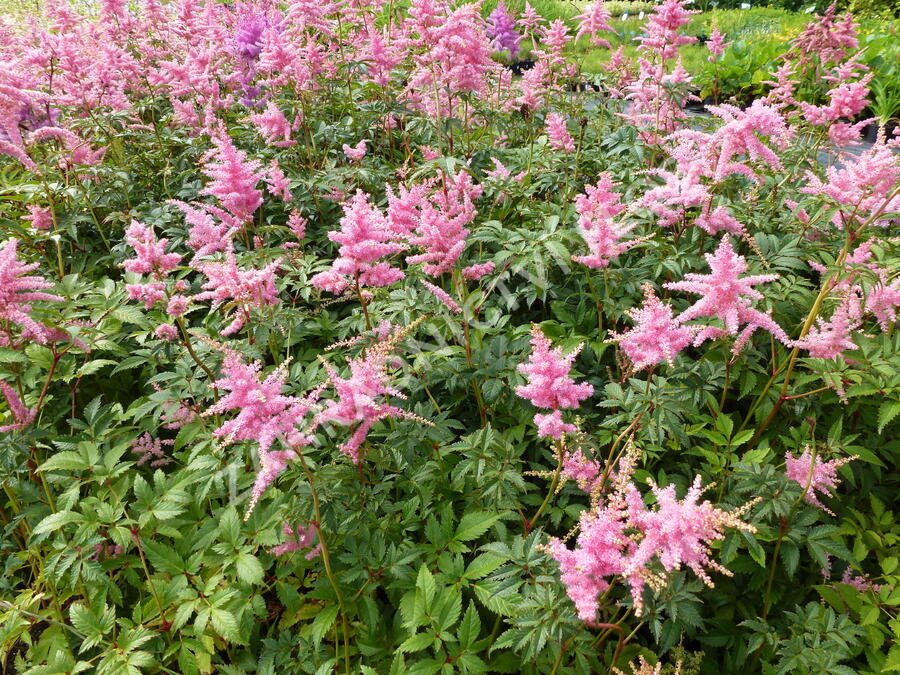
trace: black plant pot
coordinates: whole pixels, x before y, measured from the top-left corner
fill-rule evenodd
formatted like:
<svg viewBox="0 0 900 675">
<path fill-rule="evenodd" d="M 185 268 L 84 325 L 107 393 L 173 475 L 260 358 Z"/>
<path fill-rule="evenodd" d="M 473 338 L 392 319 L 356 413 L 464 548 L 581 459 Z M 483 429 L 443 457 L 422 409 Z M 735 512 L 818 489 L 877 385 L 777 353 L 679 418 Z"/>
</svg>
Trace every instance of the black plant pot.
<svg viewBox="0 0 900 675">
<path fill-rule="evenodd" d="M 863 138 L 870 143 L 876 142 L 881 125 L 877 122 L 873 122 L 866 127 Z M 892 139 L 898 128 L 898 121 L 894 120 L 890 120 L 884 125 L 885 137 L 888 140 Z"/>
<path fill-rule="evenodd" d="M 512 71 L 514 75 L 521 76 L 526 71 L 534 67 L 535 61 L 531 59 L 525 59 L 509 64 L 505 66 Z"/>
</svg>

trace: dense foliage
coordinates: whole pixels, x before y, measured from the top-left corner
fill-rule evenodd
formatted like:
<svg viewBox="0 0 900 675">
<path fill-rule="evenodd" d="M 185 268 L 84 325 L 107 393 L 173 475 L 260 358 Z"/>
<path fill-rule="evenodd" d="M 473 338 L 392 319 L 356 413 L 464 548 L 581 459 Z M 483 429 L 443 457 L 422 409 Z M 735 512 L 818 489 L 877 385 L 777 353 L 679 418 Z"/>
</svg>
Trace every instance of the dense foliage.
<svg viewBox="0 0 900 675">
<path fill-rule="evenodd" d="M 105 0 L 94 17 L 54 0 L 42 20 L 0 26 L 0 147 L 3 187 L 0 254 L 1 657 L 8 673 L 587 673 L 875 673 L 900 670 L 897 493 L 900 476 L 900 279 L 900 153 L 883 128 L 875 145 L 858 145 L 878 70 L 863 67 L 854 19 L 830 10 L 812 21 L 775 59 L 777 70 L 746 107 L 710 106 L 706 117 L 685 114 L 694 84 L 676 56 L 691 14 L 680 0 L 655 5 L 640 35 L 637 63 L 618 50 L 588 91 L 569 50 L 579 37 L 603 46 L 611 26 L 603 3 L 588 5 L 571 22 L 546 20 L 529 5 L 523 13 L 431 0 L 401 3 L 297 0 L 233 4 Z M 716 29 L 706 44 L 711 65 L 727 60 L 729 36 Z M 516 75 L 503 64 L 527 44 L 534 66 Z"/>
</svg>

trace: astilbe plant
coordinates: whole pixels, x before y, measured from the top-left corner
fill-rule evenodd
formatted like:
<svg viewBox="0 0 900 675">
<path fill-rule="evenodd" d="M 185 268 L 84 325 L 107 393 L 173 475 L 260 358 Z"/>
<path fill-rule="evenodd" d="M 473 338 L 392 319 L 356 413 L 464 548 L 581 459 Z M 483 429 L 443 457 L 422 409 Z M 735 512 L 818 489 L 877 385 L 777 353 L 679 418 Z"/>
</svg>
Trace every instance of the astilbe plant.
<svg viewBox="0 0 900 675">
<path fill-rule="evenodd" d="M 832 6 L 771 57 L 773 73 L 695 119 L 684 108 L 696 93 L 697 62 L 712 61 L 720 100 L 745 62 L 715 23 L 705 48 L 682 60 L 709 16 L 693 17 L 688 0 L 658 2 L 636 33 L 637 57 L 623 43 L 594 74 L 582 72 L 584 47 L 608 46 L 620 24 L 600 0 L 546 18 L 528 2 L 294 0 L 101 2 L 90 12 L 67 0 L 49 0 L 23 20 L 0 20 L 0 152 L 6 198 L 0 221 L 0 431 L 3 461 L 0 657 L 14 672 L 511 672 L 534 673 L 661 672 L 663 659 L 687 672 L 876 672 L 895 667 L 897 525 L 892 518 L 900 400 L 896 231 L 900 201 L 899 141 L 883 133 L 872 147 L 854 147 L 886 80 L 888 24 L 859 26 Z"/>
</svg>

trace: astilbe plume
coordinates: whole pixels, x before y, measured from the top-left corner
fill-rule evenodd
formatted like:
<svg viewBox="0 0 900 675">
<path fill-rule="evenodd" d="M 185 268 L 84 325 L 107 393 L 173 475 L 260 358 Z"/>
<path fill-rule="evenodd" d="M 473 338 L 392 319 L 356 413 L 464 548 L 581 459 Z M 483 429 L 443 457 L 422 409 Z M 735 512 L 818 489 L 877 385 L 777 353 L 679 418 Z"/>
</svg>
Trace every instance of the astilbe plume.
<svg viewBox="0 0 900 675">
<path fill-rule="evenodd" d="M 342 144 L 342 150 L 346 157 L 353 161 L 359 161 L 363 159 L 367 153 L 366 140 L 362 140 L 352 147 L 347 144 Z"/>
<path fill-rule="evenodd" d="M 556 113 L 551 113 L 546 116 L 546 132 L 550 145 L 559 150 L 571 153 L 575 151 L 575 143 L 567 128 L 566 122 L 566 118 Z"/>
<path fill-rule="evenodd" d="M 509 51 L 510 59 L 515 59 L 520 49 L 520 36 L 516 28 L 515 20 L 506 9 L 505 3 L 501 0 L 488 17 L 486 31 L 487 36 L 491 39 L 494 49 L 501 52 L 505 50 Z"/>
<path fill-rule="evenodd" d="M 603 172 L 595 186 L 585 186 L 585 192 L 577 196 L 575 202 L 576 211 L 579 215 L 578 228 L 590 251 L 589 255 L 571 257 L 575 261 L 595 269 L 606 268 L 610 262 L 629 249 L 644 240 L 638 239 L 624 242 L 623 237 L 633 229 L 634 225 L 613 222 L 615 218 L 627 208 L 620 201 L 622 195 L 612 190 L 615 185 L 609 172 Z"/>
<path fill-rule="evenodd" d="M 653 287 L 649 284 L 643 284 L 645 298 L 641 307 L 628 310 L 626 314 L 635 322 L 635 326 L 621 333 L 610 332 L 610 342 L 617 343 L 630 360 L 637 371 L 657 364 L 664 361 L 673 366 L 675 356 L 692 342 L 696 328 L 684 325 L 674 317 L 672 307 L 656 297 Z"/>
<path fill-rule="evenodd" d="M 438 286 L 425 280 L 420 281 L 424 287 L 447 307 L 452 313 L 461 313 L 462 309 L 459 305 L 448 293 Z"/>
<path fill-rule="evenodd" d="M 606 40 L 598 36 L 602 32 L 613 32 L 613 28 L 608 24 L 611 16 L 603 0 L 596 0 L 586 6 L 581 14 L 575 18 L 578 23 L 578 28 L 575 37 L 576 42 L 583 35 L 589 35 L 592 45 L 611 48 L 611 44 Z"/>
<path fill-rule="evenodd" d="M 175 253 L 165 253 L 169 240 L 164 238 L 157 240 L 155 233 L 152 228 L 136 220 L 132 220 L 129 226 L 125 231 L 126 241 L 134 251 L 136 257 L 125 260 L 122 265 L 127 272 L 144 275 L 150 275 L 155 279 L 162 279 L 175 269 L 180 261 L 182 255 Z"/>
<path fill-rule="evenodd" d="M 358 189 L 356 194 L 343 205 L 344 214 L 340 221 L 340 230 L 328 232 L 328 238 L 340 245 L 339 254 L 329 270 L 315 275 L 311 280 L 312 285 L 338 295 L 354 285 L 374 287 L 388 286 L 405 277 L 404 272 L 381 259 L 406 249 L 405 245 L 394 240 L 395 236 L 384 214 L 368 201 L 368 194 Z"/>
<path fill-rule="evenodd" d="M 39 267 L 38 263 L 26 264 L 17 259 L 18 240 L 11 238 L 4 243 L 0 249 L 0 322 L 18 325 L 23 329 L 22 337 L 44 345 L 50 338 L 52 331 L 29 316 L 32 309 L 31 303 L 42 301 L 61 302 L 65 300 L 60 296 L 43 292 L 45 289 L 52 288 L 53 284 L 37 275 L 28 274 Z M 10 337 L 6 328 L 0 327 L 0 347 L 10 344 Z"/>
<path fill-rule="evenodd" d="M 731 576 L 731 572 L 712 559 L 710 544 L 723 539 L 726 527 L 754 533 L 756 528 L 740 519 L 757 501 L 730 512 L 721 511 L 708 501 L 698 502 L 703 489 L 698 475 L 682 501 L 677 500 L 674 486 L 660 488 L 651 483 L 651 489 L 657 500 L 656 508 L 647 508 L 631 480 L 638 451 L 630 441 L 610 491 L 605 498 L 597 498 L 592 507 L 581 513 L 575 547 L 570 549 L 558 538 L 551 538 L 545 550 L 559 563 L 562 581 L 580 619 L 589 623 L 595 621 L 599 607 L 599 596 L 609 588 L 611 577 L 619 577 L 629 586 L 637 617 L 643 614 L 643 593 L 645 585 L 659 591 L 665 583 L 665 576 L 652 569 L 655 561 L 669 572 L 688 566 L 706 585 L 713 586 L 707 569 Z"/>
<path fill-rule="evenodd" d="M 790 451 L 785 452 L 786 470 L 787 477 L 799 484 L 805 490 L 804 497 L 805 501 L 823 510 L 831 515 L 835 514 L 821 502 L 817 493 L 830 497 L 834 496 L 832 491 L 838 487 L 840 480 L 837 475 L 837 470 L 842 466 L 854 460 L 856 456 L 841 458 L 825 461 L 813 453 L 808 445 L 800 456 L 795 458 Z"/>
<path fill-rule="evenodd" d="M 305 526 L 300 524 L 293 529 L 288 522 L 284 522 L 282 528 L 283 534 L 288 538 L 286 542 L 269 549 L 270 554 L 277 556 L 282 556 L 292 552 L 310 549 L 304 556 L 306 560 L 311 560 L 319 555 L 321 551 L 321 544 L 317 544 L 314 548 L 312 544 L 317 531 L 317 526 L 312 523 Z"/>
<path fill-rule="evenodd" d="M 855 118 L 870 102 L 867 97 L 869 93 L 868 84 L 874 75 L 871 72 L 856 82 L 841 82 L 828 92 L 829 104 L 822 106 L 814 106 L 802 101 L 800 105 L 805 117 L 811 124 L 820 125 L 838 121 L 842 118 Z"/>
<path fill-rule="evenodd" d="M 878 270 L 879 280 L 875 286 L 869 290 L 865 303 L 865 309 L 874 315 L 883 332 L 888 332 L 898 318 L 897 309 L 900 305 L 900 279 L 896 279 L 892 282 L 888 281 L 885 271 Z"/>
<path fill-rule="evenodd" d="M 275 272 L 280 266 L 281 258 L 276 259 L 261 269 L 243 269 L 238 266 L 231 241 L 225 251 L 226 257 L 224 261 L 209 261 L 194 263 L 193 266 L 208 278 L 202 287 L 204 291 L 194 296 L 195 301 L 212 300 L 212 309 L 230 301 L 235 305 L 231 323 L 220 332 L 224 336 L 231 335 L 240 330 L 249 318 L 249 310 L 279 303 L 277 290 L 275 286 Z"/>
<path fill-rule="evenodd" d="M 173 439 L 164 440 L 156 438 L 145 432 L 132 442 L 131 449 L 134 454 L 139 457 L 135 465 L 140 466 L 146 464 L 153 468 L 157 468 L 169 464 L 171 460 L 166 456 L 163 446 L 171 446 L 175 443 Z"/>
<path fill-rule="evenodd" d="M 262 194 L 255 186 L 264 178 L 264 173 L 260 171 L 261 162 L 257 160 L 248 160 L 245 153 L 236 148 L 230 138 L 222 134 L 214 138 L 215 150 L 214 161 L 207 162 L 203 167 L 203 173 L 211 180 L 199 194 L 216 197 L 223 206 L 236 218 L 241 221 L 249 221 L 256 210 L 262 203 Z"/>
<path fill-rule="evenodd" d="M 203 416 L 219 415 L 232 411 L 238 411 L 237 417 L 225 422 L 212 432 L 214 436 L 221 439 L 224 446 L 239 441 L 254 441 L 258 444 L 259 470 L 245 515 L 249 516 L 264 491 L 287 466 L 288 461 L 295 458 L 297 449 L 312 443 L 311 429 L 302 426 L 307 415 L 315 406 L 320 390 L 315 390 L 305 397 L 300 398 L 283 394 L 288 362 L 284 362 L 260 381 L 261 361 L 246 363 L 238 352 L 215 344 L 225 355 L 220 378 L 211 383 L 212 387 L 226 394 L 204 412 Z M 273 443 L 279 438 L 285 450 L 272 450 Z"/>
<path fill-rule="evenodd" d="M 808 24 L 792 42 L 792 55 L 799 66 L 814 63 L 824 64 L 841 61 L 859 45 L 852 15 L 848 12 L 840 19 L 836 18 L 836 2 L 833 2 L 824 13 Z"/>
<path fill-rule="evenodd" d="M 701 295 L 700 299 L 679 315 L 678 320 L 684 322 L 703 317 L 716 317 L 724 323 L 724 329 L 713 326 L 706 326 L 699 329 L 694 341 L 695 346 L 708 339 L 715 339 L 729 335 L 737 335 L 733 350 L 737 354 L 757 329 L 764 328 L 785 344 L 789 341 L 788 336 L 769 315 L 753 308 L 752 301 L 763 299 L 763 295 L 752 286 L 773 281 L 779 278 L 777 274 L 759 275 L 740 277 L 748 268 L 746 259 L 735 252 L 726 234 L 714 254 L 704 254 L 712 272 L 707 275 L 688 273 L 682 281 L 665 283 L 665 287 L 672 290 L 679 290 Z M 737 334 L 742 324 L 744 329 Z"/>
<path fill-rule="evenodd" d="M 412 255 L 405 258 L 408 264 L 423 264 L 422 269 L 428 276 L 438 276 L 450 270 L 457 261 L 464 250 L 469 231 L 466 226 L 474 220 L 476 213 L 474 202 L 482 193 L 484 187 L 473 183 L 470 175 L 463 170 L 453 176 L 445 179 L 444 183 L 432 194 L 430 199 L 421 201 L 421 209 L 415 231 L 408 238 L 409 245 L 424 249 L 422 253 Z"/>
<path fill-rule="evenodd" d="M 296 119 L 294 125 L 289 122 L 283 113 L 274 102 L 269 101 L 266 108 L 263 112 L 252 114 L 249 118 L 266 142 L 274 147 L 285 148 L 295 145 L 296 141 L 291 138 L 292 131 L 299 126 L 299 118 Z"/>
<path fill-rule="evenodd" d="M 269 193 L 275 196 L 279 196 L 284 202 L 290 202 L 293 198 L 289 188 L 290 182 L 279 165 L 277 159 L 272 159 L 266 172 L 265 179 L 266 185 Z"/>
<path fill-rule="evenodd" d="M 537 413 L 534 418 L 540 436 L 558 439 L 565 433 L 575 432 L 574 425 L 562 423 L 560 408 L 577 408 L 582 400 L 592 395 L 594 387 L 588 383 L 576 383 L 569 376 L 569 372 L 583 345 L 579 345 L 576 349 L 564 356 L 560 347 L 552 348 L 550 340 L 545 337 L 539 326 L 536 324 L 532 326 L 531 337 L 532 352 L 527 363 L 519 364 L 518 371 L 527 376 L 527 384 L 516 387 L 516 395 L 528 400 L 537 407 L 550 409 L 552 412 L 548 414 Z"/>
<path fill-rule="evenodd" d="M 856 349 L 856 345 L 851 338 L 854 330 L 860 325 L 858 317 L 852 317 L 853 312 L 851 308 L 852 300 L 848 295 L 827 322 L 819 318 L 816 325 L 811 327 L 804 338 L 792 342 L 792 346 L 808 351 L 810 358 L 833 359 L 841 355 L 843 351 Z"/>
<path fill-rule="evenodd" d="M 725 42 L 724 35 L 719 29 L 718 25 L 714 25 L 709 38 L 706 44 L 706 46 L 710 53 L 708 60 L 711 64 L 723 55 L 726 48 L 732 44 L 732 42 Z"/>
<path fill-rule="evenodd" d="M 573 451 L 564 451 L 561 475 L 565 479 L 575 481 L 579 488 L 588 494 L 592 494 L 601 484 L 603 471 L 599 463 L 586 457 L 581 449 L 577 448 Z"/>
<path fill-rule="evenodd" d="M 896 191 L 900 180 L 900 156 L 884 143 L 878 143 L 855 158 L 849 158 L 840 166 L 828 166 L 825 182 L 811 171 L 807 171 L 808 184 L 799 191 L 812 195 L 823 195 L 834 201 L 839 207 L 831 221 L 839 230 L 849 225 L 858 225 L 872 218 L 875 225 L 887 226 L 890 222 L 888 218 L 881 219 L 879 214 L 900 211 L 900 194 Z"/>
<path fill-rule="evenodd" d="M 47 231 L 51 229 L 53 225 L 53 215 L 51 209 L 32 204 L 28 206 L 29 214 L 23 218 L 31 223 L 31 227 L 38 231 Z"/>
<path fill-rule="evenodd" d="M 648 19 L 644 27 L 644 34 L 638 38 L 642 49 L 647 52 L 656 53 L 662 61 L 676 57 L 680 46 L 696 42 L 697 38 L 691 36 L 679 35 L 679 29 L 690 21 L 690 16 L 697 12 L 684 9 L 684 0 L 665 0 L 661 4 L 657 5 Z"/>
<path fill-rule="evenodd" d="M 539 13 L 526 1 L 522 13 L 517 20 L 518 25 L 522 27 L 525 35 L 533 38 L 540 24 L 543 19 Z"/>
<path fill-rule="evenodd" d="M 387 402 L 387 397 L 406 399 L 404 395 L 390 384 L 391 377 L 388 369 L 392 362 L 392 355 L 397 346 L 415 326 L 417 322 L 409 326 L 398 328 L 371 346 L 364 349 L 359 357 L 348 360 L 349 377 L 341 377 L 333 366 L 323 359 L 323 363 L 337 398 L 324 401 L 324 408 L 315 418 L 315 426 L 328 422 L 353 428 L 351 437 L 338 448 L 355 463 L 360 464 L 362 460 L 360 449 L 371 428 L 377 421 L 387 418 L 405 418 L 425 424 L 430 423 L 416 415 Z"/>
<path fill-rule="evenodd" d="M 15 430 L 23 429 L 34 421 L 37 413 L 36 409 L 26 407 L 18 395 L 14 388 L 4 381 L 0 381 L 0 390 L 3 394 L 12 417 L 12 422 L 6 425 L 0 426 L 0 433 L 6 433 Z"/>
<path fill-rule="evenodd" d="M 228 247 L 231 237 L 241 228 L 242 223 L 229 213 L 217 207 L 206 204 L 188 204 L 179 200 L 169 200 L 169 203 L 177 207 L 182 212 L 189 227 L 187 245 L 195 252 L 195 260 L 216 252 L 225 251 Z"/>
</svg>

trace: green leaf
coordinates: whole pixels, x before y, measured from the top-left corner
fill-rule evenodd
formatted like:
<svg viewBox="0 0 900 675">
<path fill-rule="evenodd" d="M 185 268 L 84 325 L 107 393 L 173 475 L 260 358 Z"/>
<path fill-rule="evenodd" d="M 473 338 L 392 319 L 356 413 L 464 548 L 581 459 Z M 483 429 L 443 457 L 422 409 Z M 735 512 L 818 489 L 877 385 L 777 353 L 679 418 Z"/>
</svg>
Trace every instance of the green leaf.
<svg viewBox="0 0 900 675">
<path fill-rule="evenodd" d="M 52 532 L 67 524 L 75 522 L 83 522 L 84 518 L 81 514 L 70 511 L 61 511 L 56 513 L 51 514 L 42 520 L 34 529 L 32 534 L 36 536 Z"/>
<path fill-rule="evenodd" d="M 398 647 L 398 651 L 402 653 L 408 653 L 420 651 L 430 646 L 435 639 L 433 635 L 429 633 L 420 633 L 409 637 Z"/>
<path fill-rule="evenodd" d="M 878 411 L 877 428 L 878 434 L 882 433 L 883 429 L 900 413 L 900 401 L 893 401 L 890 400 L 883 402 Z"/>
<path fill-rule="evenodd" d="M 471 561 L 464 572 L 463 577 L 469 580 L 477 580 L 482 578 L 494 571 L 509 559 L 492 552 L 486 552 L 481 554 Z"/>
<path fill-rule="evenodd" d="M 481 627 L 481 623 L 479 615 L 473 603 L 470 602 L 458 630 L 458 635 L 461 646 L 465 648 L 469 646 L 477 640 Z"/>
<path fill-rule="evenodd" d="M 49 458 L 39 467 L 39 471 L 65 470 L 70 471 L 82 471 L 91 467 L 78 452 L 70 451 L 63 451 L 55 454 Z"/>
<path fill-rule="evenodd" d="M 325 634 L 330 630 L 338 615 L 339 611 L 338 605 L 331 605 L 322 609 L 316 616 L 311 625 L 311 638 L 315 644 L 319 644 L 322 640 Z"/>
<path fill-rule="evenodd" d="M 231 642 L 241 643 L 242 641 L 238 631 L 238 626 L 236 618 L 230 611 L 217 607 L 210 608 L 210 620 L 215 631 L 223 638 Z"/>
<path fill-rule="evenodd" d="M 426 608 L 430 607 L 433 601 L 436 589 L 436 585 L 433 576 L 423 562 L 418 574 L 416 584 L 416 588 L 422 591 L 424 598 L 424 603 Z"/>
<path fill-rule="evenodd" d="M 476 539 L 483 534 L 496 522 L 500 519 L 500 515 L 482 511 L 468 512 L 463 516 L 456 530 L 454 537 L 455 541 L 468 541 Z"/>
<path fill-rule="evenodd" d="M 894 646 L 890 649 L 884 667 L 882 668 L 882 672 L 891 672 L 900 670 L 900 644 Z"/>
<path fill-rule="evenodd" d="M 258 558 L 248 553 L 240 552 L 235 559 L 235 567 L 239 578 L 246 583 L 253 585 L 260 583 L 264 575 L 264 570 Z"/>
</svg>

